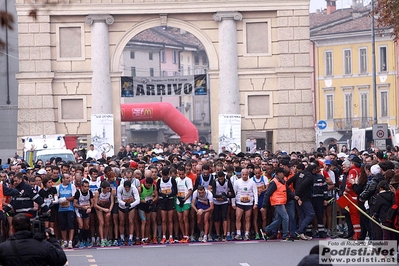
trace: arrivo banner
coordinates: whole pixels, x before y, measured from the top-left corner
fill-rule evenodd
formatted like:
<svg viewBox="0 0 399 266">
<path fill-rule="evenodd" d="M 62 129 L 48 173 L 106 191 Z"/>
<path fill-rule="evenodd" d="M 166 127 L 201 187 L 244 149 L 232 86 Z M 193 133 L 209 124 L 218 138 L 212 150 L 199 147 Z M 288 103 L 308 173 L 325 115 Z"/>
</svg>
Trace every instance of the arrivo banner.
<svg viewBox="0 0 399 266">
<path fill-rule="evenodd" d="M 175 96 L 198 95 L 207 95 L 207 86 L 206 75 L 190 75 L 192 76 L 150 77 L 121 77 L 121 97 L 135 97 L 158 96 Z"/>
</svg>

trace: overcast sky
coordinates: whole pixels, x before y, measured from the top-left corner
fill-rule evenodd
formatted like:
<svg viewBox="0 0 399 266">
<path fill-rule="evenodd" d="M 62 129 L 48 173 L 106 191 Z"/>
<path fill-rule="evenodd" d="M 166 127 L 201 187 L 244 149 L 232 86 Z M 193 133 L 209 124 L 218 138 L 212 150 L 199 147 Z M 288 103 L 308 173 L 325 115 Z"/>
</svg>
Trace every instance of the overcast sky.
<svg viewBox="0 0 399 266">
<path fill-rule="evenodd" d="M 310 0 L 310 12 L 315 12 L 317 8 L 318 9 L 322 9 L 326 8 L 326 0 Z M 338 0 L 337 3 L 337 9 L 340 9 L 350 7 L 352 0 Z M 370 1 L 371 0 L 364 0 L 364 4 L 367 5 Z"/>
</svg>

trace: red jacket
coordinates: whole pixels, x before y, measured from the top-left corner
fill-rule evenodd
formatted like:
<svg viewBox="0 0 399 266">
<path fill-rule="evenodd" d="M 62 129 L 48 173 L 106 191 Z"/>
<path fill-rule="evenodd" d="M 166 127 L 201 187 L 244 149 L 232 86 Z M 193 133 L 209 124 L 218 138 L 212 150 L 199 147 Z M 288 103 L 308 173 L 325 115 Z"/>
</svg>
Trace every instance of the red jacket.
<svg viewBox="0 0 399 266">
<path fill-rule="evenodd" d="M 360 168 L 358 167 L 352 166 L 349 171 L 348 174 L 346 182 L 345 192 L 351 196 L 353 200 L 355 200 L 357 199 L 357 195 L 353 189 L 352 187 L 353 185 L 348 181 L 351 179 L 355 180 L 356 178 L 360 176 Z"/>
</svg>

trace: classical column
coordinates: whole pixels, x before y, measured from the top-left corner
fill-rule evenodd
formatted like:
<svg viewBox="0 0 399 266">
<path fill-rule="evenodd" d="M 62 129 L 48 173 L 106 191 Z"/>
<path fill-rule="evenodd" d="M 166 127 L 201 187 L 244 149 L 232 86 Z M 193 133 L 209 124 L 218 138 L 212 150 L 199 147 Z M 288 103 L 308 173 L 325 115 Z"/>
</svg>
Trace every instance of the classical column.
<svg viewBox="0 0 399 266">
<path fill-rule="evenodd" d="M 112 93 L 110 75 L 110 63 L 109 38 L 108 25 L 112 25 L 115 19 L 110 15 L 89 15 L 85 17 L 85 23 L 92 26 L 91 29 L 91 48 L 92 78 L 92 114 L 112 114 Z"/>
<path fill-rule="evenodd" d="M 219 22 L 219 76 L 220 114 L 240 114 L 240 98 L 238 80 L 238 63 L 237 40 L 237 29 L 236 22 L 242 19 L 241 13 L 237 12 L 219 12 L 213 15 L 214 20 Z"/>
</svg>

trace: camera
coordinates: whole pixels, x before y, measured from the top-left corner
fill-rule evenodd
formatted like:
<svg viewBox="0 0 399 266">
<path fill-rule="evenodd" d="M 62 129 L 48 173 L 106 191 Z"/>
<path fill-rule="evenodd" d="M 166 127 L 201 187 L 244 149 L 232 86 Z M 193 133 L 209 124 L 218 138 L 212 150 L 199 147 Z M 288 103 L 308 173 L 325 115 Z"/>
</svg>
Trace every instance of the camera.
<svg viewBox="0 0 399 266">
<path fill-rule="evenodd" d="M 43 214 L 37 217 L 37 219 L 32 219 L 31 222 L 31 229 L 33 236 L 34 239 L 38 240 L 42 240 L 46 239 L 46 233 L 51 236 L 51 231 L 47 228 L 45 226 L 45 221 L 48 221 L 50 214 L 46 213 L 43 213 Z"/>
</svg>

